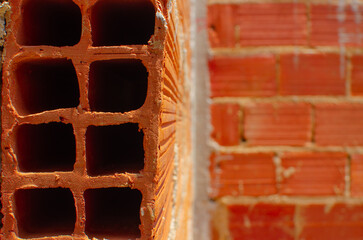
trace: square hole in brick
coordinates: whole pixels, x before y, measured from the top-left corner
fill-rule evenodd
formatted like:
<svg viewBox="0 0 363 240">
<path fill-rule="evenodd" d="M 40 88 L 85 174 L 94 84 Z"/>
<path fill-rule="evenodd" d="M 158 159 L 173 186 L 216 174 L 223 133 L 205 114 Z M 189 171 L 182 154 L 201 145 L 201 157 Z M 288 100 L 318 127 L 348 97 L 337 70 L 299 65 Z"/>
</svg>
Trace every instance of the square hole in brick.
<svg viewBox="0 0 363 240">
<path fill-rule="evenodd" d="M 65 171 L 72 171 L 76 156 L 76 147 L 75 138 L 71 124 L 55 123 L 49 123 L 47 124 L 32 125 L 30 124 L 20 125 L 17 129 L 15 135 L 16 139 L 15 152 L 18 162 L 19 170 L 23 172 L 42 172 Z"/>
<path fill-rule="evenodd" d="M 98 46 L 137 45 L 148 44 L 149 40 L 154 33 L 155 23 L 155 8 L 150 0 L 125 0 L 121 1 L 117 0 L 99 0 L 92 8 L 91 18 L 93 46 Z"/>
<path fill-rule="evenodd" d="M 79 97 L 80 97 L 78 81 L 76 72 L 71 60 L 61 59 L 41 59 L 21 62 L 16 66 L 15 93 L 13 97 L 13 103 L 18 112 L 23 115 L 37 113 L 48 110 L 52 110 L 62 108 L 68 108 L 77 107 L 79 104 Z"/>
<path fill-rule="evenodd" d="M 110 239 L 134 239 L 139 238 L 141 234 L 139 228 L 140 222 L 140 207 L 142 199 L 141 191 L 128 188 L 103 188 L 101 189 L 92 189 L 86 190 L 84 194 L 86 211 L 86 233 L 89 238 Z"/>
<path fill-rule="evenodd" d="M 148 74 L 147 70 L 140 60 L 132 60 L 128 59 L 126 60 L 119 60 L 97 61 L 92 63 L 90 67 L 89 86 L 89 96 L 90 106 L 92 111 L 107 112 L 126 112 L 140 108 L 144 103 L 147 95 L 148 79 Z"/>
<path fill-rule="evenodd" d="M 142 131 L 139 130 L 138 124 L 130 123 L 112 126 L 89 126 L 86 133 L 86 147 L 87 167 L 87 171 L 90 176 L 109 175 L 116 173 L 123 173 L 127 172 L 132 173 L 139 173 L 144 167 L 144 156 L 143 139 L 144 135 Z"/>
<path fill-rule="evenodd" d="M 16 216 L 18 227 L 18 235 L 22 238 L 30 238 L 50 236 L 67 235 L 73 234 L 76 218 L 76 213 L 75 204 L 72 192 L 68 189 L 60 188 L 50 188 L 48 189 L 23 189 L 15 191 Z"/>
<path fill-rule="evenodd" d="M 17 42 L 21 45 L 40 45 L 63 46 L 70 46 L 75 45 L 80 41 L 82 29 L 82 15 L 79 7 L 71 0 L 23 0 L 21 7 L 21 20 L 17 36 Z"/>
</svg>

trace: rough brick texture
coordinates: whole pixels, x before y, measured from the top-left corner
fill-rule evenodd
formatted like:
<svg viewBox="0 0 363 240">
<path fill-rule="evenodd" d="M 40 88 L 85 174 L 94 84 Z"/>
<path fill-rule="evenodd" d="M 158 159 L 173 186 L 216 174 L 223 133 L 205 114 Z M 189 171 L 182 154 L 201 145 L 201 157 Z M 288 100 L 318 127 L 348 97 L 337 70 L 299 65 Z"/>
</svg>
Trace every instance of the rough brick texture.
<svg viewBox="0 0 363 240">
<path fill-rule="evenodd" d="M 123 1 L 101 0 L 84 1 L 78 0 L 15 0 L 10 2 L 12 10 L 8 21 L 3 70 L 2 107 L 2 211 L 4 215 L 0 239 L 37 238 L 72 239 L 188 239 L 192 192 L 190 147 L 190 134 L 189 85 L 189 8 L 188 1 L 174 1 L 170 4 L 157 0 Z M 185 168 L 176 168 L 182 162 Z"/>
<path fill-rule="evenodd" d="M 337 54 L 288 54 L 281 56 L 281 82 L 280 91 L 281 95 L 345 95 L 345 78 L 346 60 Z"/>
<path fill-rule="evenodd" d="M 324 4 L 312 4 L 311 9 L 311 44 L 315 46 L 336 45 L 358 46 L 362 46 L 363 42 L 362 35 L 363 28 L 361 24 L 362 10 L 362 6 L 356 3 L 348 4 L 340 3 L 339 5 L 331 4 L 332 5 Z"/>
<path fill-rule="evenodd" d="M 240 106 L 237 104 L 213 104 L 211 107 L 211 114 L 212 120 L 211 120 L 213 127 L 212 137 L 221 145 L 226 146 L 230 146 L 237 145 L 241 142 L 240 136 L 240 132 L 239 128 L 240 122 Z"/>
<path fill-rule="evenodd" d="M 362 122 L 363 116 L 363 104 L 345 103 L 340 104 L 316 104 L 316 117 L 315 140 L 317 144 L 321 145 L 356 146 L 363 145 L 363 135 L 361 134 L 363 130 L 363 126 Z"/>
<path fill-rule="evenodd" d="M 363 56 L 359 55 L 355 55 L 357 56 L 353 56 L 351 61 L 352 63 L 352 76 L 351 89 L 352 95 L 361 96 L 363 95 Z"/>
<path fill-rule="evenodd" d="M 235 196 L 250 195 L 254 196 L 263 195 L 270 195 L 276 193 L 276 188 L 275 184 L 276 178 L 275 170 L 273 162 L 273 154 L 213 154 L 211 157 L 211 168 L 212 190 L 211 197 L 230 196 Z"/>
<path fill-rule="evenodd" d="M 233 47 L 237 45 L 242 46 L 284 45 L 302 45 L 307 44 L 307 25 L 306 6 L 301 3 L 292 3 L 280 4 L 262 3 L 260 4 L 253 3 L 249 4 L 235 4 L 215 5 L 209 6 L 209 15 L 208 19 L 209 33 L 210 40 L 212 47 Z"/>
<path fill-rule="evenodd" d="M 277 204 L 270 204 L 260 203 L 252 206 L 246 205 L 234 205 L 228 206 L 229 214 L 229 228 L 232 239 L 263 239 L 267 236 L 272 239 L 294 239 L 293 235 L 294 223 L 295 208 L 293 205 Z"/>
<path fill-rule="evenodd" d="M 352 156 L 351 163 L 351 192 L 352 196 L 357 197 L 362 197 L 363 195 L 363 155 L 361 154 L 355 154 Z"/>
<path fill-rule="evenodd" d="M 272 96 L 276 94 L 277 87 L 276 84 L 276 72 L 275 65 L 276 61 L 274 55 L 261 55 L 259 56 L 233 58 L 229 57 L 216 57 L 210 60 L 209 65 L 211 80 L 211 92 L 212 97 L 231 97 L 254 96 Z"/>
<path fill-rule="evenodd" d="M 244 109 L 244 129 L 245 139 L 249 145 L 303 145 L 311 140 L 311 109 L 309 105 L 304 103 L 292 104 L 288 103 L 270 104 L 264 103 L 266 104 L 256 104 L 248 106 Z"/>
<path fill-rule="evenodd" d="M 347 163 L 347 154 L 343 153 L 286 153 L 281 158 L 281 164 L 283 169 L 282 173 L 281 194 L 292 195 L 341 195 L 344 193 L 345 181 L 345 167 Z"/>
</svg>

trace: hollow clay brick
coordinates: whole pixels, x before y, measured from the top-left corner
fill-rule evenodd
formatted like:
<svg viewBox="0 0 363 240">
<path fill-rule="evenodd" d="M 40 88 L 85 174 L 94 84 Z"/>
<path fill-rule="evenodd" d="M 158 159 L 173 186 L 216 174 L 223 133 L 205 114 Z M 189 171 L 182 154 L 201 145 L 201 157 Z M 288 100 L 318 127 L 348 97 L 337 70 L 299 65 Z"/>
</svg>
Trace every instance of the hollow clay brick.
<svg viewBox="0 0 363 240">
<path fill-rule="evenodd" d="M 17 190 L 68 189 L 73 194 L 76 220 L 71 232 L 52 233 L 52 229 L 42 235 L 58 239 L 110 238 L 114 234 L 115 239 L 168 239 L 171 230 L 181 239 L 186 239 L 188 214 L 191 203 L 181 197 L 191 198 L 191 175 L 187 174 L 190 168 L 173 170 L 182 158 L 185 165 L 190 164 L 190 144 L 180 145 L 190 141 L 189 124 L 188 90 L 184 90 L 189 57 L 183 50 L 189 49 L 188 34 L 190 23 L 183 16 L 188 16 L 188 1 L 177 1 L 167 6 L 166 1 L 152 0 L 128 1 L 96 0 L 58 0 L 54 1 L 36 0 L 14 0 L 10 2 L 12 10 L 7 28 L 3 69 L 2 128 L 2 211 L 4 215 L 1 239 L 19 239 L 21 228 L 18 218 L 24 214 L 20 205 L 28 199 L 19 198 L 18 208 L 14 198 Z M 48 140 L 42 136 L 42 130 L 18 130 L 20 126 L 30 125 L 35 126 L 47 125 L 51 123 L 70 126 L 74 135 L 75 149 L 69 149 L 69 157 L 74 158 L 71 169 L 62 170 L 53 164 L 42 172 L 32 165 L 26 173 L 19 168 L 19 154 L 30 143 L 40 148 Z M 130 222 L 116 232 L 103 232 L 93 233 L 92 224 L 105 224 L 109 221 L 117 224 L 129 217 L 117 215 L 113 217 L 107 199 L 120 199 L 119 204 L 133 204 L 122 208 L 128 213 L 134 211 L 129 221 L 134 221 L 134 226 L 128 229 Z M 127 143 L 130 133 L 116 127 L 134 124 L 134 133 L 142 137 L 132 140 L 142 147 L 141 165 L 134 166 L 130 149 L 124 149 L 117 159 L 102 159 L 113 155 L 102 151 L 121 151 L 116 143 Z M 141 87 L 131 82 L 146 76 L 147 91 L 139 93 Z M 52 86 L 52 90 L 41 88 L 50 81 L 59 82 L 61 87 L 67 85 L 66 89 L 59 94 L 62 89 Z M 105 217 L 99 209 L 107 209 L 111 217 L 97 220 L 98 213 Z M 49 161 L 54 160 L 50 152 L 47 157 L 41 151 L 35 152 Z M 145 94 L 145 101 L 132 98 L 139 94 Z M 26 97 L 32 94 L 34 102 L 27 105 Z M 67 65 L 52 65 L 52 61 L 65 61 Z M 177 215 L 171 212 L 174 203 L 179 210 Z M 180 176 L 182 182 L 173 180 L 176 173 Z M 40 235 L 33 229 L 35 233 L 25 233 L 30 237 Z M 55 140 L 55 144 L 62 144 L 64 137 Z M 63 82 L 74 78 L 73 86 Z M 118 160 L 127 162 L 128 166 L 121 166 Z M 173 192 L 177 183 L 181 191 Z M 92 160 L 93 172 L 87 170 L 90 165 Z M 57 134 L 48 134 L 50 138 L 56 138 Z M 142 69 L 141 65 L 147 70 L 139 76 Z M 172 226 L 176 218 L 179 226 Z M 109 164 L 106 169 L 101 169 L 103 164 Z M 28 139 L 23 136 L 24 132 L 29 133 Z M 126 14 L 130 19 L 120 19 Z M 50 98 L 43 98 L 42 91 Z M 72 96 L 76 96 L 73 101 L 68 102 Z M 67 33 L 60 36 L 57 31 Z M 123 91 L 117 95 L 118 87 Z M 26 23 L 25 19 L 37 24 Z M 106 99 L 117 98 L 114 102 Z M 139 24 L 133 29 L 133 24 Z M 133 149 L 133 144 L 127 144 Z"/>
</svg>

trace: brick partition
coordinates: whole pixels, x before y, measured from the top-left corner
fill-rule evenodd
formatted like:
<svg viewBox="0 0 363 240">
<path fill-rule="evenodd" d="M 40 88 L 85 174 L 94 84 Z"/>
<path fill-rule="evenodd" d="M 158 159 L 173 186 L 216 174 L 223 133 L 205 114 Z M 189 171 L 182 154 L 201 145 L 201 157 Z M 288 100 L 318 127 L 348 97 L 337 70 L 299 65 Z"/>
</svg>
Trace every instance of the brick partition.
<svg viewBox="0 0 363 240">
<path fill-rule="evenodd" d="M 186 166 L 190 165 L 190 146 L 179 144 L 190 140 L 189 133 L 182 133 L 189 125 L 188 69 L 190 61 L 183 49 L 188 49 L 188 5 L 186 1 L 174 2 L 167 6 L 166 1 L 150 0 L 119 1 L 111 0 L 12 0 L 11 12 L 7 27 L 3 69 L 2 136 L 2 182 L 3 226 L 0 239 L 40 238 L 55 239 L 165 239 L 176 234 L 181 239 L 186 239 L 191 195 L 191 175 L 178 167 L 181 158 Z"/>
<path fill-rule="evenodd" d="M 210 170 L 211 182 L 210 199 L 217 203 L 212 226 L 215 239 L 363 239 L 363 215 L 362 160 L 363 144 L 362 51 L 363 41 L 362 34 L 363 4 L 358 1 L 253 1 L 211 0 L 208 5 L 208 27 L 210 47 L 209 65 L 212 103 L 211 107 L 212 139 L 212 154 L 210 158 Z"/>
</svg>

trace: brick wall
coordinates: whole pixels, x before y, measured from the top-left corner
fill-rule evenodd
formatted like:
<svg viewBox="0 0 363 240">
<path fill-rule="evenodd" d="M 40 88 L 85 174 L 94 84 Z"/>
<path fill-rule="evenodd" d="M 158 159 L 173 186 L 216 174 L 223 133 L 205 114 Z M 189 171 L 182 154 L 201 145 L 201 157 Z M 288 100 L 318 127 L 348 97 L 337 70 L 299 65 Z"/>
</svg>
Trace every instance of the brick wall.
<svg viewBox="0 0 363 240">
<path fill-rule="evenodd" d="M 210 198 L 217 203 L 212 225 L 214 239 L 363 239 L 363 189 L 362 185 L 363 175 L 363 64 L 363 24 L 363 4 L 358 1 L 230 1 L 215 0 L 208 3 L 208 26 L 210 49 L 209 65 L 212 103 L 211 110 L 213 152 L 210 158 L 210 169 L 211 181 Z"/>
</svg>

